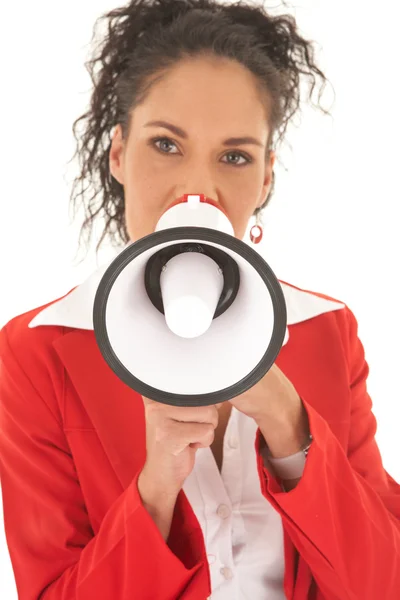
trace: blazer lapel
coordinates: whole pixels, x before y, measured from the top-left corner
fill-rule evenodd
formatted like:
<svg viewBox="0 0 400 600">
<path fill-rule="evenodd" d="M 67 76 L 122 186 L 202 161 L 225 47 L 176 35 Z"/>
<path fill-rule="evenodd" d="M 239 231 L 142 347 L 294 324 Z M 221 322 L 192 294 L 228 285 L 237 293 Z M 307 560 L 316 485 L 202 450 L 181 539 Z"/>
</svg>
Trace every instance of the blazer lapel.
<svg viewBox="0 0 400 600">
<path fill-rule="evenodd" d="M 142 468 L 146 455 L 144 406 L 141 396 L 131 389 L 118 378 L 104 360 L 97 345 L 93 331 L 81 330 L 74 330 L 56 340 L 54 346 L 85 409 L 96 431 L 113 468 L 124 490 L 129 485 L 137 470 Z"/>
</svg>

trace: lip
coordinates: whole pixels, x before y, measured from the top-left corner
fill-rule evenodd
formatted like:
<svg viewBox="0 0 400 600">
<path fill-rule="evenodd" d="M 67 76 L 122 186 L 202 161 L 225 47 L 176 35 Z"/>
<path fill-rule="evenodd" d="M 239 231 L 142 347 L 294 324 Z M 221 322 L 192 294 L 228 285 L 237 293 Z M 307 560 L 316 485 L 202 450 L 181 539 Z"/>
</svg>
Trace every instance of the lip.
<svg viewBox="0 0 400 600">
<path fill-rule="evenodd" d="M 189 196 L 200 196 L 200 202 L 206 203 L 211 205 L 215 207 L 221 211 L 229 220 L 229 217 L 226 211 L 222 208 L 220 204 L 210 197 L 203 194 L 195 193 L 184 194 L 171 203 L 164 212 L 164 215 L 168 210 L 177 205 L 182 203 L 189 202 Z"/>
</svg>

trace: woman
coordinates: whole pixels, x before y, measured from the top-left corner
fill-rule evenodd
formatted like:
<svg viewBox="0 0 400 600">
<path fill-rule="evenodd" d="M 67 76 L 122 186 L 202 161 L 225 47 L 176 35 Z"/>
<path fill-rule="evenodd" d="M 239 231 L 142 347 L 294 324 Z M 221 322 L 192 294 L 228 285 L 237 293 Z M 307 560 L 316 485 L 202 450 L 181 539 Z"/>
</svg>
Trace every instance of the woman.
<svg viewBox="0 0 400 600">
<path fill-rule="evenodd" d="M 171 407 L 144 398 L 123 384 L 106 365 L 96 344 L 91 318 L 94 294 L 107 265 L 62 298 L 12 319 L 1 331 L 1 423 L 0 450 L 5 529 L 20 600 L 176 600 L 233 599 L 396 600 L 400 589 L 400 487 L 384 469 L 375 439 L 376 422 L 366 388 L 368 369 L 353 313 L 340 301 L 281 282 L 289 314 L 285 342 L 271 371 L 247 393 L 214 407 Z M 263 8 L 243 4 L 221 5 L 211 0 L 159 0 L 155 2 L 137 1 L 107 14 L 108 30 L 90 66 L 95 84 L 89 111 L 74 124 L 82 163 L 81 194 L 73 195 L 75 203 L 87 189 L 82 186 L 87 178 L 93 194 L 83 196 L 88 216 L 83 227 L 90 230 L 97 213 L 106 216 L 105 234 L 128 244 L 152 232 L 160 216 L 181 194 L 199 192 L 213 199 L 228 215 L 237 238 L 243 239 L 250 217 L 265 208 L 273 193 L 275 149 L 298 106 L 302 73 L 314 84 L 326 79 L 314 62 L 311 44 L 300 35 L 291 16 L 271 17 Z M 234 135 L 254 140 L 224 140 Z"/>
</svg>

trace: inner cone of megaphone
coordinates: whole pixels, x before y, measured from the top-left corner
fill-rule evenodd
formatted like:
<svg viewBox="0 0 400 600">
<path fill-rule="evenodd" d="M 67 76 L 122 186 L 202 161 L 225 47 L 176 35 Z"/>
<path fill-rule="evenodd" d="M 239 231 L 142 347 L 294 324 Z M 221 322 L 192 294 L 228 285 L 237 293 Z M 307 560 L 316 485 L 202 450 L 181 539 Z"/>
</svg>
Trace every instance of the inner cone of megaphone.
<svg viewBox="0 0 400 600">
<path fill-rule="evenodd" d="M 218 303 L 224 284 L 224 279 L 222 271 L 218 264 L 207 255 L 195 252 L 187 252 L 171 258 L 162 269 L 160 277 L 160 285 L 166 323 L 171 331 L 177 335 L 186 338 L 193 338 L 204 334 L 209 328 L 213 320 Z"/>
</svg>

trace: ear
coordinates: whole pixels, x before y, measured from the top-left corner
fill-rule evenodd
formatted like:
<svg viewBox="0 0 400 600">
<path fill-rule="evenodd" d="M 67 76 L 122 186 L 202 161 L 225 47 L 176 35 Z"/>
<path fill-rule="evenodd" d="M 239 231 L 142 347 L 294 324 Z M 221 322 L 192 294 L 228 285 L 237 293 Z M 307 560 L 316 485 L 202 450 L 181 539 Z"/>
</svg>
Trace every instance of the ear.
<svg viewBox="0 0 400 600">
<path fill-rule="evenodd" d="M 276 157 L 275 152 L 271 150 L 268 157 L 266 161 L 265 170 L 265 176 L 261 194 L 256 208 L 260 208 L 264 203 L 270 191 L 272 186 L 273 176 L 273 169 L 275 162 Z"/>
<path fill-rule="evenodd" d="M 112 175 L 122 186 L 124 183 L 124 173 L 123 168 L 124 160 L 123 162 L 124 154 L 124 142 L 122 134 L 122 129 L 119 123 L 115 128 L 112 138 L 111 148 L 109 154 L 109 168 Z"/>
</svg>

